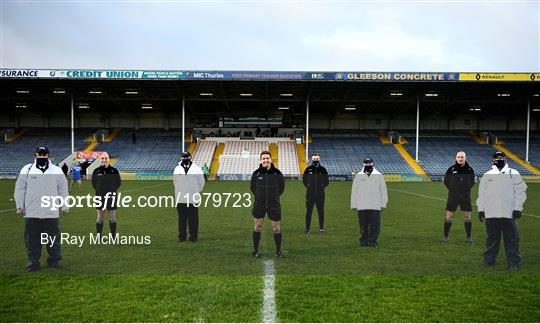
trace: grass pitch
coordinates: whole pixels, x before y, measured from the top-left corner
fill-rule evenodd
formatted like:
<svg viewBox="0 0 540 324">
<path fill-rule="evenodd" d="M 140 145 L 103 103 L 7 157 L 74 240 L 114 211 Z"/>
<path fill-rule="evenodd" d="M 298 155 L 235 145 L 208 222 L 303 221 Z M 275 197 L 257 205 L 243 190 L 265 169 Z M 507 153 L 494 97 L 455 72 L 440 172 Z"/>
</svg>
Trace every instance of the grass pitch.
<svg viewBox="0 0 540 324">
<path fill-rule="evenodd" d="M 540 200 L 540 184 L 529 184 L 523 218 L 519 222 L 521 239 L 522 271 L 510 274 L 505 268 L 503 247 L 493 270 L 481 267 L 485 235 L 484 227 L 473 212 L 473 236 L 477 245 L 466 245 L 462 218 L 458 213 L 447 245 L 440 245 L 446 193 L 442 183 L 389 183 L 389 205 L 382 215 L 380 246 L 376 249 L 359 248 L 358 243 L 359 230 L 356 215 L 349 208 L 350 183 L 332 183 L 326 193 L 326 234 L 304 234 L 305 193 L 301 182 L 288 182 L 282 201 L 283 248 L 286 258 L 275 261 L 277 319 L 284 322 L 431 321 L 460 322 L 540 322 Z M 0 321 L 67 321 L 113 321 L 188 322 L 219 321 L 256 322 L 261 320 L 263 260 L 273 259 L 274 247 L 270 225 L 267 220 L 262 233 L 261 260 L 250 259 L 252 221 L 249 208 L 200 208 L 200 241 L 196 243 L 177 243 L 177 217 L 175 208 L 127 208 L 118 210 L 118 232 L 127 235 L 150 235 L 151 245 L 109 246 L 105 245 L 62 246 L 62 269 L 54 270 L 44 267 L 45 249 L 42 254 L 42 271 L 30 274 L 23 273 L 26 259 L 23 237 L 23 221 L 14 213 L 12 198 L 14 181 L 1 180 L 0 195 L 2 226 L 0 232 Z M 77 207 L 61 218 L 61 230 L 74 235 L 87 235 L 95 230 L 95 209 Z M 172 181 L 124 181 L 121 191 L 131 195 L 174 195 Z M 248 192 L 247 182 L 208 182 L 204 192 Z M 317 229 L 317 217 L 314 211 L 312 229 Z M 87 181 L 84 194 L 91 192 Z"/>
</svg>

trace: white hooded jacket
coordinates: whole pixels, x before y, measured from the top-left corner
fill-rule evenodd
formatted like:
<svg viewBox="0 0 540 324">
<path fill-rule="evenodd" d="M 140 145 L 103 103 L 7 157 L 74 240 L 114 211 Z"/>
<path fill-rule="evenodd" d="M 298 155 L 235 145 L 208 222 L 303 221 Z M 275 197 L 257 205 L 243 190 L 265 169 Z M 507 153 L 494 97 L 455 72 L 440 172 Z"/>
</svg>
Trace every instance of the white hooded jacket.
<svg viewBox="0 0 540 324">
<path fill-rule="evenodd" d="M 180 161 L 178 165 L 174 170 L 173 177 L 173 181 L 175 189 L 175 199 L 177 203 L 185 203 L 194 204 L 197 199 L 196 198 L 194 202 L 194 195 L 199 194 L 203 189 L 205 184 L 204 175 L 202 169 L 198 166 L 196 164 L 192 163 L 189 169 L 187 175 Z M 202 199 L 199 196 L 198 200 Z"/>
<path fill-rule="evenodd" d="M 386 207 L 388 200 L 387 189 L 384 177 L 379 171 L 374 168 L 372 172 L 368 177 L 363 168 L 361 172 L 357 173 L 353 181 L 351 196 L 351 209 L 362 210 L 380 210 Z"/>
<path fill-rule="evenodd" d="M 60 168 L 49 161 L 49 165 L 46 171 L 44 172 L 37 168 L 35 163 L 25 165 L 21 170 L 15 185 L 14 196 L 16 208 L 25 210 L 24 218 L 59 218 L 59 210 L 52 210 L 52 199 L 48 198 L 51 203 L 50 207 L 42 207 L 42 197 L 60 197 L 64 200 L 69 196 L 67 179 Z M 63 206 L 60 208 L 65 211 L 67 208 Z"/>
<path fill-rule="evenodd" d="M 500 172 L 496 166 L 492 166 L 492 169 L 486 172 L 482 177 L 480 182 L 478 196 L 476 204 L 479 212 L 484 212 L 486 218 L 512 218 L 512 214 L 513 210 L 522 211 L 526 198 L 526 192 L 527 186 L 518 171 L 510 168 L 507 163 Z"/>
</svg>

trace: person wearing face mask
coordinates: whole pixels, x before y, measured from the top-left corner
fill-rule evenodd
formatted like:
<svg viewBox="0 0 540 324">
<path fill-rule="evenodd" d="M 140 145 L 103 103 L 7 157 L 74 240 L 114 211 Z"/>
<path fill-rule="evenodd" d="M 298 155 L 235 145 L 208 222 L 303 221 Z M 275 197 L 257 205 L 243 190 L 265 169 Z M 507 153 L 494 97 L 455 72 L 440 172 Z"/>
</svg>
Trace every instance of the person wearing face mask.
<svg viewBox="0 0 540 324">
<path fill-rule="evenodd" d="M 191 154 L 183 151 L 180 162 L 173 172 L 173 181 L 175 189 L 175 197 L 177 205 L 178 221 L 178 242 L 183 242 L 187 240 L 191 242 L 197 242 L 198 238 L 199 218 L 198 207 L 201 197 L 197 197 L 204 188 L 205 181 L 202 169 L 191 161 Z"/>
<path fill-rule="evenodd" d="M 325 194 L 325 189 L 329 184 L 328 171 L 320 163 L 320 157 L 317 153 L 313 153 L 311 157 L 312 164 L 306 168 L 303 174 L 303 183 L 306 189 L 306 205 L 305 228 L 306 235 L 310 232 L 311 222 L 314 204 L 317 208 L 319 223 L 319 233 L 324 234 L 324 216 Z"/>
<path fill-rule="evenodd" d="M 24 218 L 24 234 L 28 260 L 26 268 L 27 272 L 39 271 L 42 246 L 41 241 L 42 233 L 46 233 L 49 238 L 54 238 L 53 244 L 45 244 L 48 254 L 47 263 L 50 268 L 58 268 L 61 259 L 60 244 L 59 210 L 42 204 L 43 197 L 61 197 L 65 201 L 69 194 L 67 180 L 60 167 L 52 164 L 49 154 L 49 150 L 42 145 L 36 149 L 34 162 L 26 165 L 22 168 L 15 184 L 14 197 L 18 214 Z M 65 213 L 69 212 L 67 206 L 59 207 Z"/>
<path fill-rule="evenodd" d="M 446 213 L 444 223 L 443 236 L 442 243 L 447 243 L 450 230 L 453 222 L 453 218 L 458 206 L 463 214 L 466 237 L 466 242 L 470 244 L 474 244 L 472 237 L 472 228 L 471 215 L 472 211 L 471 194 L 471 190 L 475 183 L 474 172 L 466 160 L 466 153 L 461 151 L 456 154 L 455 164 L 450 167 L 446 172 L 444 179 L 444 184 L 448 190 L 448 195 L 446 207 Z"/>
<path fill-rule="evenodd" d="M 100 159 L 101 165 L 93 171 L 92 178 L 92 185 L 95 191 L 95 195 L 101 198 L 96 207 L 97 212 L 96 231 L 99 237 L 101 237 L 103 230 L 103 222 L 106 209 L 109 217 L 109 227 L 111 236 L 115 238 L 117 231 L 117 221 L 116 217 L 117 203 L 118 198 L 116 194 L 121 185 L 121 179 L 119 171 L 110 165 L 110 159 L 108 153 L 105 152 L 101 154 Z"/>
<path fill-rule="evenodd" d="M 276 258 L 281 260 L 284 256 L 281 250 L 282 237 L 281 226 L 281 213 L 280 196 L 284 193 L 285 187 L 285 182 L 282 172 L 273 165 L 272 161 L 271 154 L 268 150 L 260 153 L 260 164 L 258 169 L 253 172 L 250 182 L 250 189 L 254 196 L 254 201 L 252 213 L 254 223 L 253 232 L 253 243 L 252 258 L 259 258 L 259 245 L 261 237 L 262 226 L 264 218 L 267 214 L 271 222 L 274 234 L 274 239 L 276 250 Z"/>
<path fill-rule="evenodd" d="M 360 246 L 365 247 L 377 247 L 378 243 L 377 241 L 380 231 L 380 212 L 386 208 L 388 200 L 387 189 L 384 177 L 379 171 L 374 168 L 373 159 L 367 158 L 363 162 L 363 167 L 361 171 L 356 174 L 353 182 L 351 194 L 351 209 L 358 212 L 358 220 L 360 228 Z"/>
<path fill-rule="evenodd" d="M 494 266 L 500 245 L 501 237 L 503 238 L 506 257 L 507 266 L 509 270 L 519 270 L 520 266 L 521 258 L 519 251 L 519 234 L 517 225 L 517 221 L 522 215 L 523 206 L 526 200 L 526 192 L 527 186 L 518 171 L 509 167 L 506 161 L 505 153 L 498 151 L 493 156 L 493 164 L 492 169 L 486 172 L 483 176 L 480 182 L 477 201 L 478 215 L 480 221 L 485 222 L 487 235 L 486 242 L 486 249 L 484 253 L 484 266 L 488 267 Z"/>
</svg>

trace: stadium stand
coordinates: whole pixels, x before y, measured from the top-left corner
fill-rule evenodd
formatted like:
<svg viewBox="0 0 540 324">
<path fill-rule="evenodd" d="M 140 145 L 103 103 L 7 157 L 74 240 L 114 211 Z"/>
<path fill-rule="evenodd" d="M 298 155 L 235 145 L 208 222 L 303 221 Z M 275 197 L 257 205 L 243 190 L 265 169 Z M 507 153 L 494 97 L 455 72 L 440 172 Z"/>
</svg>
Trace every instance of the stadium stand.
<svg viewBox="0 0 540 324">
<path fill-rule="evenodd" d="M 210 168 L 212 162 L 212 158 L 217 145 L 217 141 L 207 140 L 198 141 L 196 150 L 193 155 L 193 162 L 201 167 L 205 164 Z"/>
<path fill-rule="evenodd" d="M 231 141 L 226 141 L 224 150 L 223 155 L 241 155 L 245 152 L 247 152 L 247 155 L 259 155 L 263 151 L 269 149 L 269 141 L 241 140 L 229 140 Z"/>
<path fill-rule="evenodd" d="M 287 140 L 289 141 L 278 141 L 278 167 L 286 177 L 292 177 L 297 176 L 300 174 L 298 162 L 298 158 L 295 141 Z"/>
<path fill-rule="evenodd" d="M 51 129 L 36 128 L 30 129 L 23 135 L 11 142 L 0 141 L 0 150 L 3 154 L 0 155 L 0 174 L 9 175 L 18 174 L 20 170 L 25 164 L 34 162 L 32 156 L 37 146 L 45 145 L 48 148 L 53 158 L 53 163 L 58 163 L 71 154 L 71 133 L 69 129 Z M 75 135 L 75 150 L 82 150 L 89 144 L 84 139 L 92 134 L 94 130 L 86 129 L 77 129 Z"/>
<path fill-rule="evenodd" d="M 526 140 L 525 136 L 523 132 L 509 132 L 503 133 L 497 132 L 496 134 L 497 138 L 503 142 L 502 145 L 504 146 L 524 160 L 525 160 L 526 150 Z M 531 132 L 529 142 L 529 162 L 537 167 L 540 167 L 540 132 Z"/>
<path fill-rule="evenodd" d="M 132 132 L 128 131 L 122 131 L 115 139 L 110 142 L 104 142 L 95 148 L 96 151 L 107 151 L 111 157 L 116 159 L 115 166 L 122 172 L 172 172 L 179 161 L 182 148 L 182 137 L 180 132 L 153 131 L 149 130 L 135 132 L 136 136 L 136 144 L 132 140 Z M 186 143 L 186 148 L 190 145 Z"/>
<path fill-rule="evenodd" d="M 259 156 L 257 155 L 244 156 L 234 155 L 221 155 L 219 162 L 218 176 L 221 176 L 229 174 L 250 174 L 259 167 Z"/>
<path fill-rule="evenodd" d="M 219 167 L 217 172 L 218 176 L 229 174 L 251 174 L 259 165 L 259 153 L 269 149 L 269 141 L 245 140 L 231 140 L 225 142 L 224 150 L 219 160 Z"/>
<path fill-rule="evenodd" d="M 321 164 L 327 168 L 330 175 L 347 175 L 361 170 L 363 158 L 369 157 L 373 159 L 376 167 L 380 172 L 388 174 L 414 174 L 414 172 L 392 145 L 383 145 L 377 135 L 360 135 L 356 134 L 352 135 L 339 134 L 313 134 L 312 142 L 309 146 L 309 156 L 313 153 L 319 153 L 321 157 Z"/>
<path fill-rule="evenodd" d="M 496 149 L 490 145 L 482 145 L 473 140 L 469 134 L 446 132 L 424 132 L 420 134 L 419 145 L 419 163 L 428 175 L 438 177 L 444 175 L 449 166 L 454 162 L 455 154 L 459 151 L 464 151 L 467 155 L 467 160 L 477 175 L 481 175 L 491 167 L 492 163 L 492 156 Z M 416 145 L 414 135 L 410 133 L 402 132 L 402 136 L 407 138 L 409 144 L 403 145 L 414 158 Z M 524 168 L 514 161 L 510 160 L 509 165 L 524 175 L 532 175 L 532 173 Z"/>
</svg>

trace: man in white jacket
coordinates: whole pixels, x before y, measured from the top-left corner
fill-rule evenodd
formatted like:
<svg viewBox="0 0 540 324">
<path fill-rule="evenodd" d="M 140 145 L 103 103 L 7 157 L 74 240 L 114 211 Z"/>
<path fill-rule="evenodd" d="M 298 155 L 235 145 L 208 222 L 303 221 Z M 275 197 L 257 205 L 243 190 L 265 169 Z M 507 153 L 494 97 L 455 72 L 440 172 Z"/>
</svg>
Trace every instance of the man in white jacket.
<svg viewBox="0 0 540 324">
<path fill-rule="evenodd" d="M 49 155 L 49 151 L 46 147 L 42 146 L 36 149 L 34 162 L 26 165 L 22 168 L 16 182 L 14 193 L 14 197 L 18 214 L 24 218 L 25 228 L 24 234 L 27 253 L 29 262 L 26 267 L 26 272 L 34 272 L 39 270 L 43 235 L 48 238 L 46 246 L 48 254 L 47 263 L 49 267 L 58 268 L 61 259 L 60 244 L 59 210 L 52 207 L 52 197 L 60 197 L 64 202 L 68 195 L 68 183 L 61 168 L 52 164 Z M 42 203 L 44 198 L 49 201 L 49 207 Z M 61 206 L 64 213 L 68 211 L 67 207 Z"/>
<path fill-rule="evenodd" d="M 374 168 L 373 159 L 367 158 L 363 162 L 363 167 L 361 171 L 357 173 L 353 181 L 351 196 L 351 209 L 358 211 L 358 219 L 360 227 L 360 246 L 376 247 L 378 238 L 380 231 L 380 215 L 382 210 L 386 207 L 388 200 L 387 189 L 384 177 L 381 173 Z"/>
<path fill-rule="evenodd" d="M 177 205 L 178 221 L 178 242 L 183 242 L 187 240 L 195 243 L 198 239 L 198 231 L 199 223 L 198 206 L 201 201 L 200 193 L 203 189 L 205 184 L 204 175 L 202 169 L 191 161 L 191 154 L 188 152 L 183 152 L 181 161 L 174 171 L 173 177 L 173 181 L 175 189 L 175 197 Z"/>
<path fill-rule="evenodd" d="M 519 270 L 520 263 L 521 259 L 519 251 L 519 236 L 517 224 L 517 220 L 521 217 L 523 208 L 526 198 L 526 192 L 527 186 L 518 171 L 510 168 L 506 162 L 506 155 L 502 152 L 496 152 L 493 157 L 493 164 L 492 169 L 486 172 L 483 176 L 480 182 L 477 202 L 479 220 L 486 223 L 487 239 L 486 246 L 486 250 L 484 254 L 484 265 L 488 267 L 494 265 L 499 249 L 501 238 L 503 238 L 507 261 L 507 265 L 510 270 Z"/>
</svg>

